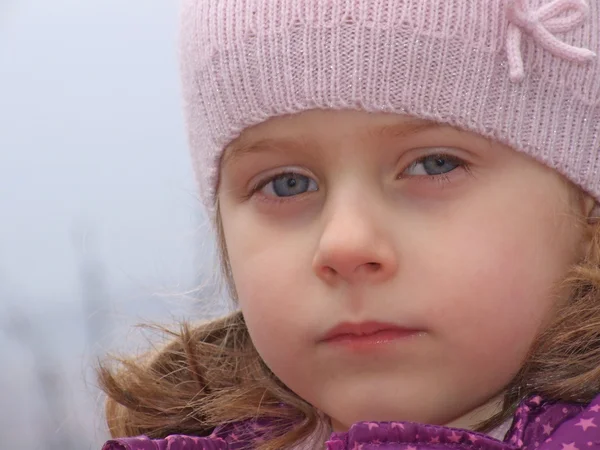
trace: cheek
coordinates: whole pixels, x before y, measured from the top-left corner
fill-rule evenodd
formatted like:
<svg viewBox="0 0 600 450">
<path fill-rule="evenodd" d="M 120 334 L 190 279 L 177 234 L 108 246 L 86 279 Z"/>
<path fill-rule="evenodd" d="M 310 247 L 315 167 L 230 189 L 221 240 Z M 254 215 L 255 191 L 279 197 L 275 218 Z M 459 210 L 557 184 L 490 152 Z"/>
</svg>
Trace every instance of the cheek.
<svg viewBox="0 0 600 450">
<path fill-rule="evenodd" d="M 436 293 L 428 292 L 425 299 L 438 297 L 445 300 L 432 303 L 434 319 L 443 338 L 453 348 L 468 349 L 462 357 L 476 365 L 485 365 L 497 372 L 506 375 L 517 371 L 540 328 L 551 315 L 556 301 L 555 286 L 564 276 L 568 268 L 575 260 L 576 237 L 567 213 L 555 211 L 555 206 L 526 198 L 519 202 L 499 197 L 495 201 L 460 210 L 438 230 L 444 241 L 454 243 L 437 252 L 424 257 L 420 270 L 429 270 L 436 278 Z M 435 261 L 433 268 L 425 269 L 425 264 Z"/>
<path fill-rule="evenodd" d="M 267 364 L 272 367 L 272 362 L 282 356 L 281 348 L 289 348 L 298 347 L 298 336 L 302 334 L 299 330 L 316 320 L 314 304 L 308 301 L 304 302 L 307 297 L 305 290 L 315 282 L 308 271 L 302 269 L 311 265 L 309 252 L 299 250 L 307 247 L 306 236 L 278 235 L 276 230 L 270 229 L 269 233 L 265 233 L 259 228 L 253 229 L 246 226 L 243 232 L 238 230 L 231 234 L 229 257 L 239 303 L 255 346 Z"/>
<path fill-rule="evenodd" d="M 257 351 L 267 366 L 282 379 L 287 381 L 296 379 L 299 371 L 297 365 L 297 360 L 308 360 L 312 355 L 306 351 L 312 347 L 311 342 L 302 339 L 306 336 L 311 336 L 311 330 L 307 325 L 316 321 L 314 304 L 301 301 L 307 297 L 298 285 L 307 286 L 299 278 L 298 267 L 279 263 L 276 267 L 266 261 L 262 262 L 262 258 L 253 258 L 246 266 L 235 274 L 239 303 L 253 343 Z M 267 254 L 263 254 L 266 260 L 270 259 Z M 291 385 L 297 386 L 298 382 Z"/>
</svg>

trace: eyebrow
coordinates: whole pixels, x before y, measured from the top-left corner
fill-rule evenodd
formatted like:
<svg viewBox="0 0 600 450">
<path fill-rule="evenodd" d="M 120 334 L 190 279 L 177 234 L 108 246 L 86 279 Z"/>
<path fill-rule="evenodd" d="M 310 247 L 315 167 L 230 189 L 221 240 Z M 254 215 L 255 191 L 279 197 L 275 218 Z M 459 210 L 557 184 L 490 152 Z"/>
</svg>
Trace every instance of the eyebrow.
<svg viewBox="0 0 600 450">
<path fill-rule="evenodd" d="M 246 155 L 268 151 L 283 153 L 281 152 L 297 151 L 311 147 L 321 147 L 315 140 L 303 136 L 298 138 L 266 138 L 246 143 L 243 142 L 230 144 L 228 151 L 223 154 L 222 164 L 227 165 L 241 158 Z"/>
<path fill-rule="evenodd" d="M 239 159 L 245 155 L 267 151 L 281 152 L 296 151 L 308 148 L 317 148 L 321 147 L 317 141 L 306 136 L 301 136 L 297 138 L 266 138 L 246 143 L 242 141 L 238 143 L 233 142 L 223 156 L 223 165 L 229 164 Z M 420 119 L 411 119 L 411 120 L 394 124 L 381 126 L 367 129 L 361 139 L 376 139 L 380 140 L 405 138 L 412 135 L 429 130 L 447 127 L 447 125 L 428 120 Z"/>
</svg>

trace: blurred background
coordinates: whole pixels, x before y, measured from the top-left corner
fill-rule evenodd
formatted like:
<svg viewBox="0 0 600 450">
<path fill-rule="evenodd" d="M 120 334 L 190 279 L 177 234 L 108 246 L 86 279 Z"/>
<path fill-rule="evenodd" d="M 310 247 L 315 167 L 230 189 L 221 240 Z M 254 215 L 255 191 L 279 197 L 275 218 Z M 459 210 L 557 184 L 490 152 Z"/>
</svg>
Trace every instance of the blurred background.
<svg viewBox="0 0 600 450">
<path fill-rule="evenodd" d="M 108 351 L 136 351 L 144 348 L 146 338 L 132 327 L 138 323 L 168 323 L 184 317 L 195 319 L 218 314 L 225 308 L 222 302 L 205 299 L 216 297 L 208 276 L 214 272 L 214 254 L 206 223 L 200 209 L 190 166 L 181 112 L 177 58 L 177 0 L 0 0 L 0 405 L 0 449 L 97 450 L 107 437 L 102 412 L 102 399 L 95 384 L 93 366 Z"/>
</svg>

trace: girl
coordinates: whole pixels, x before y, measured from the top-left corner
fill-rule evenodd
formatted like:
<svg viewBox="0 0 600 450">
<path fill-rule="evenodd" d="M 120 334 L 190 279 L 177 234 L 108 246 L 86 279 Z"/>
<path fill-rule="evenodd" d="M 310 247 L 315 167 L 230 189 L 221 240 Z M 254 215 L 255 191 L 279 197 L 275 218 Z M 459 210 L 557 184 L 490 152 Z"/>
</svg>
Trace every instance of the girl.
<svg viewBox="0 0 600 450">
<path fill-rule="evenodd" d="M 575 450 L 600 449 L 600 309 L 600 234 L 596 207 L 600 189 L 600 2 L 593 0 L 186 0 L 183 11 L 182 74 L 192 155 L 204 202 L 217 230 L 223 271 L 239 310 L 226 318 L 196 326 L 184 326 L 165 347 L 143 360 L 124 360 L 120 369 L 102 367 L 99 378 L 108 395 L 107 416 L 112 436 L 139 436 L 108 441 L 105 450 L 169 449 L 173 450 L 319 448 L 340 449 L 431 449 L 435 448 Z"/>
</svg>

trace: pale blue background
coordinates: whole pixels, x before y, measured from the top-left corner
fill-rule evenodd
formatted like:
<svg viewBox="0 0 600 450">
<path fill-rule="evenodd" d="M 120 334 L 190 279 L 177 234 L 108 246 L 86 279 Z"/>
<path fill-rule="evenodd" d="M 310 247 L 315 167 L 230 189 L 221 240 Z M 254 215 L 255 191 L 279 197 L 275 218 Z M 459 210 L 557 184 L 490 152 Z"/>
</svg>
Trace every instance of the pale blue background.
<svg viewBox="0 0 600 450">
<path fill-rule="evenodd" d="M 177 1 L 169 0 L 0 0 L 0 365 L 0 449 L 97 449 L 105 437 L 100 404 L 90 368 L 95 358 L 109 350 L 138 348 L 142 341 L 129 331 L 132 324 L 147 321 L 167 322 L 174 317 L 197 317 L 214 310 L 212 304 L 198 304 L 191 290 L 213 270 L 212 246 L 196 195 L 181 115 L 177 57 Z"/>
</svg>

